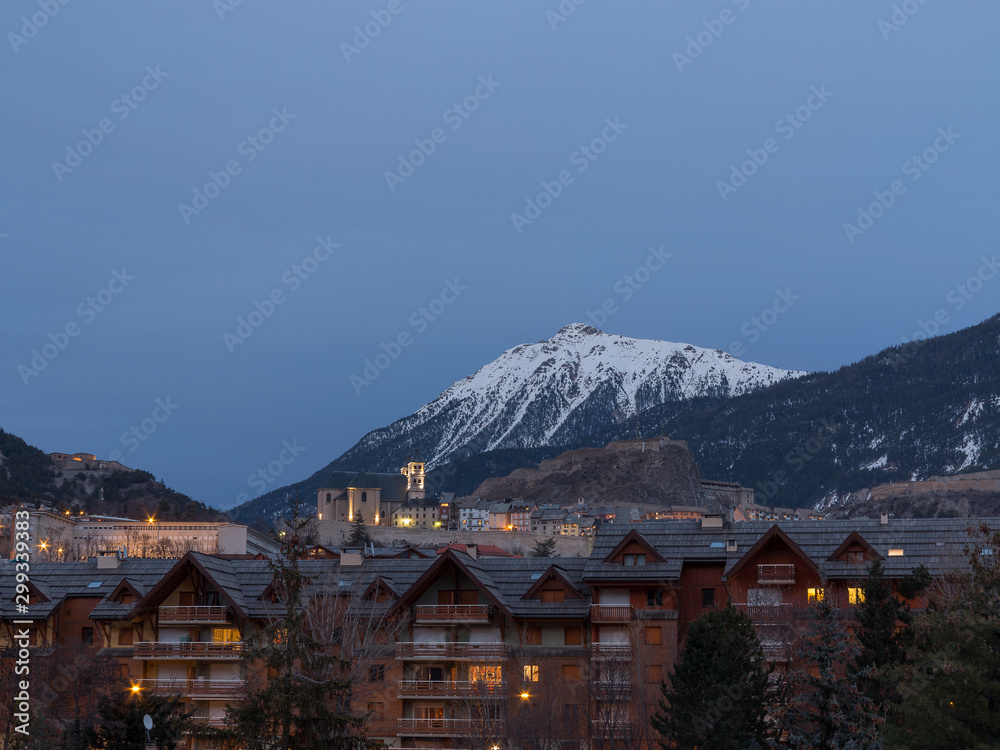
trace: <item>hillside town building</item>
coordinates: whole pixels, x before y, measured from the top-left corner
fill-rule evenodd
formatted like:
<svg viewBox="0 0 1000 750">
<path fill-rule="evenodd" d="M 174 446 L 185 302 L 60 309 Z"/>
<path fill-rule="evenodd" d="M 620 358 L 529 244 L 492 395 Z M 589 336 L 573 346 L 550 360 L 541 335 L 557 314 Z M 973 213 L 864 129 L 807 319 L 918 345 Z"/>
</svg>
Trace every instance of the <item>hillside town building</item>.
<svg viewBox="0 0 1000 750">
<path fill-rule="evenodd" d="M 359 516 L 368 525 L 393 525 L 394 515 L 406 501 L 423 499 L 426 495 L 426 478 L 424 462 L 417 457 L 412 457 L 401 469 L 398 474 L 366 472 L 334 472 L 324 481 L 324 486 L 317 491 L 317 520 L 322 521 L 353 521 Z"/>
</svg>

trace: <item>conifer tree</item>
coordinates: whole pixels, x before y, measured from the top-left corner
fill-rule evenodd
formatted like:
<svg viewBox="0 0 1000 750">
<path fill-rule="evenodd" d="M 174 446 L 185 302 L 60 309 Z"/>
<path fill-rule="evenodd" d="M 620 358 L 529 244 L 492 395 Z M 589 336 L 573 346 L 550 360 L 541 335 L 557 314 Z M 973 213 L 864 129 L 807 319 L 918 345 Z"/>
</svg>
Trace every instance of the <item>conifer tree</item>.
<svg viewBox="0 0 1000 750">
<path fill-rule="evenodd" d="M 778 714 L 779 724 L 789 733 L 788 746 L 797 750 L 880 750 L 882 746 L 879 729 L 882 719 L 873 701 L 863 693 L 859 681 L 867 674 L 857 672 L 854 666 L 857 660 L 858 646 L 838 619 L 837 612 L 826 598 L 817 603 L 808 623 L 798 667 L 791 673 L 789 681 L 789 702 Z"/>
<path fill-rule="evenodd" d="M 765 721 L 771 698 L 769 679 L 772 669 L 767 663 L 752 621 L 746 614 L 730 606 L 709 611 L 691 624 L 683 648 L 668 685 L 665 681 L 661 687 L 664 699 L 651 721 L 653 728 L 662 735 L 661 747 L 682 749 L 709 748 L 716 750 L 744 750 L 751 747 L 764 747 L 768 741 L 769 729 Z"/>
<path fill-rule="evenodd" d="M 550 557 L 554 555 L 556 542 L 555 539 L 551 537 L 538 541 L 535 545 L 530 556 L 537 557 Z"/>
<path fill-rule="evenodd" d="M 359 511 L 356 515 L 348 540 L 348 544 L 352 546 L 361 546 L 373 542 L 368 531 L 362 514 Z"/>
<path fill-rule="evenodd" d="M 972 539 L 968 549 L 969 567 L 968 572 L 948 574 L 930 593 L 928 611 L 914 618 L 914 642 L 908 651 L 906 660 L 893 674 L 899 681 L 897 717 L 886 726 L 886 746 L 895 749 L 932 750 L 958 748 L 973 750 L 996 748 L 1000 732 L 1000 533 L 985 525 L 971 531 Z"/>
</svg>

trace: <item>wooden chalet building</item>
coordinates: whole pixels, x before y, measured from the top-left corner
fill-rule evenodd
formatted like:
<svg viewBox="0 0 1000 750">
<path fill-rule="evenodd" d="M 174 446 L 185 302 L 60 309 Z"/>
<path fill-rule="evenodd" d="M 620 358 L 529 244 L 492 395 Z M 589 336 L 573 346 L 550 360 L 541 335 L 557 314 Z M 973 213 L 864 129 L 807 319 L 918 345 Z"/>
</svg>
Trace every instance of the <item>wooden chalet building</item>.
<svg viewBox="0 0 1000 750">
<path fill-rule="evenodd" d="M 966 567 L 967 520 L 886 519 L 881 520 L 748 522 L 727 526 L 713 519 L 604 526 L 587 558 L 487 557 L 448 548 L 433 559 L 364 558 L 359 554 L 301 560 L 301 570 L 313 581 L 309 592 L 342 602 L 343 626 L 370 632 L 364 652 L 359 651 L 353 707 L 371 714 L 369 734 L 393 748 L 487 748 L 505 741 L 516 747 L 537 747 L 540 741 L 558 740 L 563 748 L 657 747 L 648 719 L 658 706 L 661 681 L 668 678 L 688 625 L 706 610 L 732 602 L 756 620 L 769 657 L 780 663 L 790 658 L 795 627 L 810 604 L 825 596 L 847 609 L 857 603 L 870 563 L 879 559 L 894 582 L 922 564 L 935 576 Z M 135 689 L 177 694 L 192 702 L 201 727 L 222 724 L 227 702 L 238 699 L 243 688 L 242 641 L 281 613 L 267 560 L 234 559 L 191 552 L 179 560 L 123 560 L 115 567 L 98 567 L 96 562 L 32 564 L 32 603 L 26 616 L 15 613 L 13 560 L 0 578 L 4 638 L 9 645 L 15 618 L 35 621 L 36 643 L 81 638 L 116 655 Z M 212 748 L 195 729 L 187 747 L 202 750 Z"/>
</svg>

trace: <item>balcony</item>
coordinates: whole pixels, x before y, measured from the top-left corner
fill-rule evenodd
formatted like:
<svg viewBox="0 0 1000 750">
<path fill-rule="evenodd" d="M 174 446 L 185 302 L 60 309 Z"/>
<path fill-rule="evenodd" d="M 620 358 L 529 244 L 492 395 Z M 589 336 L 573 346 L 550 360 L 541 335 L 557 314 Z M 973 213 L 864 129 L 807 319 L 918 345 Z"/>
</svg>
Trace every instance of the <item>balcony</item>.
<svg viewBox="0 0 1000 750">
<path fill-rule="evenodd" d="M 618 681 L 612 680 L 599 680 L 591 683 L 593 695 L 597 700 L 626 700 L 631 697 L 632 685 L 630 681 L 622 680 Z"/>
<path fill-rule="evenodd" d="M 158 621 L 160 625 L 171 624 L 223 624 L 231 622 L 232 610 L 225 606 L 160 606 L 158 610 Z"/>
<path fill-rule="evenodd" d="M 199 735 L 201 731 L 211 728 L 216 729 L 223 728 L 229 725 L 225 716 L 211 717 L 204 717 L 192 716 L 190 718 L 191 726 L 187 733 L 193 735 Z"/>
<path fill-rule="evenodd" d="M 506 683 L 489 683 L 482 681 L 473 682 L 451 681 L 404 680 L 398 683 L 398 698 L 404 699 L 409 698 L 488 698 L 505 695 Z"/>
<path fill-rule="evenodd" d="M 631 658 L 632 649 L 630 643 L 602 642 L 596 642 L 591 644 L 591 657 L 594 659 L 608 659 L 623 660 Z"/>
<path fill-rule="evenodd" d="M 139 679 L 135 684 L 143 691 L 159 695 L 176 695 L 194 699 L 236 699 L 242 696 L 245 683 L 241 680 L 175 679 Z"/>
<path fill-rule="evenodd" d="M 622 605 L 592 604 L 590 610 L 590 617 L 592 622 L 597 623 L 625 623 L 630 622 L 633 618 L 633 609 L 631 605 Z"/>
<path fill-rule="evenodd" d="M 634 728 L 632 722 L 626 717 L 623 716 L 619 717 L 611 717 L 595 719 L 592 720 L 592 726 L 593 734 L 599 737 L 612 737 L 618 739 L 623 739 L 634 735 Z"/>
<path fill-rule="evenodd" d="M 794 614 L 791 603 L 779 603 L 760 605 L 756 604 L 736 603 L 734 607 L 744 612 L 757 624 L 781 623 L 790 621 Z"/>
<path fill-rule="evenodd" d="M 789 585 L 796 583 L 796 570 L 794 564 L 758 564 L 758 585 Z"/>
<path fill-rule="evenodd" d="M 475 721 L 467 719 L 426 719 L 398 718 L 397 735 L 402 736 L 466 736 L 476 733 L 482 729 Z"/>
<path fill-rule="evenodd" d="M 412 660 L 424 659 L 433 660 L 457 660 L 496 661 L 505 659 L 509 656 L 510 648 L 506 643 L 467 643 L 447 642 L 443 643 L 429 642 L 411 643 L 397 643 L 395 652 L 397 660 L 407 659 Z"/>
<path fill-rule="evenodd" d="M 236 660 L 240 658 L 243 652 L 243 644 L 239 642 L 225 643 L 203 642 L 169 643 L 163 642 L 139 642 L 134 645 L 134 653 L 133 658 L 140 659 L 205 659 Z"/>
<path fill-rule="evenodd" d="M 417 624 L 475 623 L 489 624 L 492 613 L 492 606 L 488 605 L 417 605 L 415 609 L 415 620 Z"/>
</svg>

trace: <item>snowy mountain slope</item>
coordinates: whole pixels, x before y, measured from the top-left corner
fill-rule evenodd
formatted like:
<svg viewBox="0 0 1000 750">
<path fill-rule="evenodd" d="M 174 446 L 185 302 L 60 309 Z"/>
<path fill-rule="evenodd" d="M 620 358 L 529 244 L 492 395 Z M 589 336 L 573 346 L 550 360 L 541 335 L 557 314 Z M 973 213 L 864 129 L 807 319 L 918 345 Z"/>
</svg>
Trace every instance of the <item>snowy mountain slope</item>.
<svg viewBox="0 0 1000 750">
<path fill-rule="evenodd" d="M 652 406 L 705 396 L 720 397 L 734 396 L 805 374 L 741 361 L 719 350 L 709 350 L 685 344 L 629 338 L 608 334 L 583 324 L 568 325 L 547 341 L 515 347 L 451 387 L 412 415 L 366 436 L 344 456 L 388 446 L 400 441 L 420 450 L 430 467 L 460 456 L 506 448 L 523 448 L 576 444 L 583 435 L 619 423 Z M 401 456 L 387 455 L 387 461 L 401 462 Z"/>
</svg>

